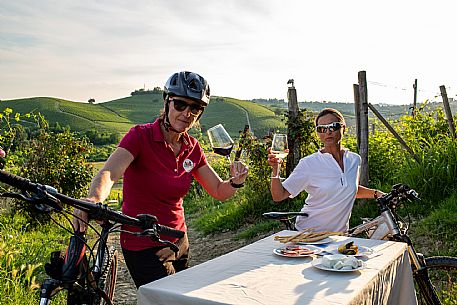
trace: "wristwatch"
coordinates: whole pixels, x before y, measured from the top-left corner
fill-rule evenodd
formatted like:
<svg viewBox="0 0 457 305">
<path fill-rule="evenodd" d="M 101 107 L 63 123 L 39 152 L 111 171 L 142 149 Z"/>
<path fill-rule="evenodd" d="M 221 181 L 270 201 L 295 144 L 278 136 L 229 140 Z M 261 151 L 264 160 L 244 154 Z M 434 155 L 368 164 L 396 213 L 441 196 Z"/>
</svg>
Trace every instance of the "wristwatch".
<svg viewBox="0 0 457 305">
<path fill-rule="evenodd" d="M 234 183 L 232 179 L 232 177 L 229 181 L 231 186 L 234 188 L 240 188 L 244 186 L 244 183 L 238 184 Z"/>
</svg>

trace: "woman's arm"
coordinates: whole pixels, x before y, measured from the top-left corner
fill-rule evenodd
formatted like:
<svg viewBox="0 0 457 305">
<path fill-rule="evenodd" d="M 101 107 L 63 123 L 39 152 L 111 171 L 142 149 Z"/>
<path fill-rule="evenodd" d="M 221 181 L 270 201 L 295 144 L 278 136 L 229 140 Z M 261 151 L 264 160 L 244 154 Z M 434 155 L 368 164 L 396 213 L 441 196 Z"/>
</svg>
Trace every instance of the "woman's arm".
<svg viewBox="0 0 457 305">
<path fill-rule="evenodd" d="M 271 190 L 272 198 L 275 202 L 279 202 L 287 198 L 289 198 L 290 194 L 283 186 L 279 178 L 273 178 L 272 176 L 271 181 Z"/>
<path fill-rule="evenodd" d="M 88 196 L 86 199 L 92 202 L 103 202 L 109 195 L 113 184 L 122 177 L 125 171 L 134 158 L 130 152 L 124 148 L 118 147 L 110 156 L 102 168 L 94 177 L 91 182 Z M 87 228 L 86 222 L 88 221 L 88 217 L 87 213 L 76 208 L 73 213 L 74 216 L 73 221 L 73 227 L 81 232 L 85 232 Z"/>
<path fill-rule="evenodd" d="M 360 198 L 376 199 L 386 194 L 380 190 L 368 188 L 364 186 L 360 185 L 358 185 L 358 189 L 357 191 L 356 198 Z"/>
<path fill-rule="evenodd" d="M 113 184 L 121 178 L 127 168 L 134 159 L 133 155 L 126 149 L 118 147 L 111 155 L 105 163 L 103 167 L 96 175 L 93 179 L 90 186 L 89 192 L 88 199 L 94 202 L 103 202 L 109 195 Z"/>
<path fill-rule="evenodd" d="M 229 198 L 235 194 L 237 188 L 233 187 L 232 184 L 239 185 L 243 184 L 248 174 L 248 168 L 241 162 L 236 161 L 231 164 L 230 172 L 231 171 L 232 178 L 228 180 L 223 181 L 209 164 L 207 164 L 197 169 L 194 175 L 197 180 L 213 198 L 223 201 Z"/>
</svg>

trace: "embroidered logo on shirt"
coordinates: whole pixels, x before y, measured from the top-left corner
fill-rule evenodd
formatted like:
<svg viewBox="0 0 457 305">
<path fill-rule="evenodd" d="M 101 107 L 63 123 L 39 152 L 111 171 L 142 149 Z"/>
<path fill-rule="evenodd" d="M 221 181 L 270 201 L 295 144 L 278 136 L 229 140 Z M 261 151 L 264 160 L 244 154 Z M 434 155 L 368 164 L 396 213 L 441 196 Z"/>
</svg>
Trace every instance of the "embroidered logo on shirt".
<svg viewBox="0 0 457 305">
<path fill-rule="evenodd" d="M 194 163 L 193 161 L 189 159 L 185 159 L 183 163 L 183 167 L 186 172 L 190 172 L 194 167 Z"/>
</svg>

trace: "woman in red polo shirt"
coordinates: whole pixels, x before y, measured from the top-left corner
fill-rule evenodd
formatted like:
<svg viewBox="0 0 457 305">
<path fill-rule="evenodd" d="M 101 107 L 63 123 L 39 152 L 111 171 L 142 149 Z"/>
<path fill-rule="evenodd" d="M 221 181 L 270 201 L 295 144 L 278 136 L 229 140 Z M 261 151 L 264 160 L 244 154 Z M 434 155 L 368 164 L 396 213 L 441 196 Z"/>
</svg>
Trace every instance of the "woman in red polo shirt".
<svg viewBox="0 0 457 305">
<path fill-rule="evenodd" d="M 132 216 L 145 213 L 155 215 L 158 219 L 159 223 L 186 232 L 183 204 L 183 198 L 190 188 L 193 177 L 197 180 L 211 196 L 218 200 L 225 200 L 234 195 L 238 187 L 242 186 L 247 176 L 247 168 L 240 162 L 234 162 L 230 169 L 232 178 L 224 182 L 207 162 L 204 152 L 196 139 L 187 133 L 200 118 L 210 99 L 210 89 L 206 80 L 198 74 L 186 71 L 173 74 L 166 83 L 164 89 L 164 110 L 161 116 L 153 123 L 135 126 L 125 135 L 118 146 L 92 181 L 89 192 L 88 200 L 95 202 L 102 202 L 107 198 L 114 183 L 123 176 L 123 213 Z M 121 233 L 121 244 L 125 260 L 130 273 L 137 287 L 188 267 L 189 249 L 187 234 L 179 240 L 167 238 L 178 245 L 180 249 L 176 256 L 173 251 L 161 244 L 147 238 Z M 75 217 L 73 225 L 81 231 L 86 231 L 86 224 Z M 75 215 L 86 221 L 87 215 L 79 210 L 75 210 Z M 136 228 L 125 228 L 132 231 Z"/>
</svg>

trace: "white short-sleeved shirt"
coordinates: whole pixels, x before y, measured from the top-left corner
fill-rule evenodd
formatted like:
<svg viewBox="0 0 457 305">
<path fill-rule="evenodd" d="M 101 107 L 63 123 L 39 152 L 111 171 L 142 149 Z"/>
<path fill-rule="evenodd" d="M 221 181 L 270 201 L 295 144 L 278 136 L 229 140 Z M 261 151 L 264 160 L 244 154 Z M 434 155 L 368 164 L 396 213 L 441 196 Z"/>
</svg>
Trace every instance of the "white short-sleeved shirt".
<svg viewBox="0 0 457 305">
<path fill-rule="evenodd" d="M 308 217 L 297 217 L 295 226 L 297 230 L 303 230 L 307 228 L 314 228 L 316 232 L 325 231 L 347 231 L 349 227 L 349 220 L 356 195 L 358 187 L 359 175 L 359 170 L 361 158 L 358 154 L 351 152 L 346 149 L 343 156 L 344 172 L 330 153 L 323 153 L 319 151 L 301 159 L 299 163 L 292 173 L 283 183 L 284 188 L 291 194 L 290 198 L 297 196 L 300 192 L 305 191 L 308 193 L 304 206 L 300 211 L 308 213 Z"/>
</svg>

